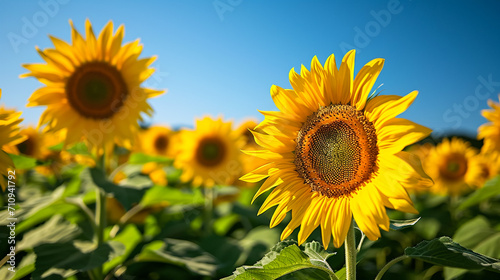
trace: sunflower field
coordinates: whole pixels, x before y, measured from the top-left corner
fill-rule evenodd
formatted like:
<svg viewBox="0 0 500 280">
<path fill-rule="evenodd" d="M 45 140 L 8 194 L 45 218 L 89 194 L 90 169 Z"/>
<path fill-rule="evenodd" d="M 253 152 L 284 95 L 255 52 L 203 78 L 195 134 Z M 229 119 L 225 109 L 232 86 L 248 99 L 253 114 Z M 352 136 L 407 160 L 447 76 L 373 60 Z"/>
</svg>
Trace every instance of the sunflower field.
<svg viewBox="0 0 500 280">
<path fill-rule="evenodd" d="M 164 94 L 164 90 L 143 86 L 155 71 L 152 65 L 156 57 L 142 57 L 143 46 L 139 40 L 124 42 L 125 25 L 115 26 L 111 20 L 98 32 L 87 19 L 82 33 L 70 22 L 71 41 L 66 41 L 49 34 L 53 47 L 36 49 L 41 62 L 24 64 L 25 72 L 20 78 L 37 80 L 41 86 L 30 95 L 26 110 L 36 107 L 43 109 L 37 127 L 24 125 L 22 113 L 6 104 L 0 108 L 0 180 L 2 195 L 0 217 L 0 279 L 125 279 L 221 279 L 230 280 L 265 279 L 500 279 L 500 96 L 487 100 L 489 109 L 483 110 L 484 124 L 477 128 L 477 139 L 458 135 L 431 137 L 431 129 L 400 116 L 418 97 L 417 91 L 399 95 L 384 94 L 376 85 L 385 60 L 376 57 L 354 73 L 356 49 L 322 62 L 315 56 L 297 72 L 293 68 L 289 74 L 290 85 L 272 86 L 269 91 L 278 111 L 260 111 L 263 121 L 250 118 L 238 125 L 221 115 L 196 118 L 190 127 L 174 128 L 159 123 L 147 124 L 143 118 L 153 115 L 154 98 Z"/>
</svg>

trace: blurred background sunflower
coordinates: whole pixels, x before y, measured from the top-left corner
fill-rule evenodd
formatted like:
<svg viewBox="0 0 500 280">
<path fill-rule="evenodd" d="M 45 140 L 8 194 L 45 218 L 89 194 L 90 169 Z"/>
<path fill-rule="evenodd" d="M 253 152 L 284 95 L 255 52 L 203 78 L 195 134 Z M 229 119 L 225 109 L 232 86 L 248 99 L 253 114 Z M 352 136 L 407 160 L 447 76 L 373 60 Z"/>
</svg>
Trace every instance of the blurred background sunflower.
<svg viewBox="0 0 500 280">
<path fill-rule="evenodd" d="M 55 37 L 49 36 L 56 48 L 43 50 L 36 48 L 39 54 L 46 63 L 22 65 L 31 72 L 21 75 L 21 77 L 34 77 L 44 84 L 30 96 L 28 106 L 47 106 L 39 121 L 39 126 L 45 126 L 44 132 L 51 133 L 63 131 L 65 145 L 73 144 L 83 140 L 100 154 L 104 147 L 110 152 L 115 143 L 131 150 L 138 128 L 138 121 L 142 120 L 142 112 L 151 116 L 152 110 L 147 100 L 164 92 L 140 86 L 155 70 L 149 67 L 156 57 L 139 58 L 142 48 L 138 40 L 122 45 L 124 28 L 122 24 L 113 35 L 113 22 L 109 21 L 98 36 L 94 35 L 90 20 L 85 21 L 85 38 L 76 30 L 71 20 L 72 41 L 71 45 Z"/>
<path fill-rule="evenodd" d="M 192 181 L 193 186 L 199 186 L 212 187 L 215 185 L 229 185 L 235 182 L 242 171 L 240 154 L 240 150 L 243 146 L 245 141 L 232 127 L 232 122 L 223 121 L 222 117 L 215 119 L 207 116 L 196 121 L 195 128 L 191 130 L 186 129 L 181 131 L 179 136 L 181 144 L 177 151 L 174 166 L 183 170 L 181 180 L 185 182 Z"/>
<path fill-rule="evenodd" d="M 7 187 L 7 179 L 9 174 L 9 170 L 14 170 L 14 166 L 12 160 L 4 150 L 4 147 L 13 146 L 17 145 L 26 140 L 26 136 L 21 134 L 20 131 L 19 124 L 23 121 L 20 117 L 22 113 L 7 109 L 0 109 L 0 148 L 0 186 L 4 192 Z M 1 99 L 2 92 L 0 88 L 0 97 Z"/>
<path fill-rule="evenodd" d="M 484 145 L 482 149 L 486 152 L 496 151 L 500 153 L 500 103 L 497 103 L 492 100 L 488 100 L 488 105 L 492 108 L 481 111 L 482 116 L 491 122 L 481 125 L 478 129 L 478 139 L 484 139 Z M 500 99 L 500 93 L 499 95 L 499 101 Z"/>
<path fill-rule="evenodd" d="M 478 161 L 474 159 L 478 152 L 475 148 L 471 147 L 470 142 L 455 137 L 450 140 L 446 138 L 439 144 L 430 150 L 424 162 L 424 169 L 434 181 L 434 185 L 430 190 L 436 194 L 445 195 L 458 196 L 469 192 L 481 184 L 480 179 L 482 171 Z"/>
</svg>

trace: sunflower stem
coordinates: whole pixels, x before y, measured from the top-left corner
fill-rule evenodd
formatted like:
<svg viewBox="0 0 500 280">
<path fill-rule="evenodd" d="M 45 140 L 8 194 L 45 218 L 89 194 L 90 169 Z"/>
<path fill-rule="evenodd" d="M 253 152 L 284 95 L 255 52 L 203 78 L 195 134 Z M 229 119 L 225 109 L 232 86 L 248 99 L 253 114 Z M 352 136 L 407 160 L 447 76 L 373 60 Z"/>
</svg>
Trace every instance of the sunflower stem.
<svg viewBox="0 0 500 280">
<path fill-rule="evenodd" d="M 354 220 L 352 220 L 344 243 L 345 248 L 346 268 L 346 272 L 347 280 L 355 280 L 356 278 L 356 255 L 357 253 L 355 241 Z"/>
<path fill-rule="evenodd" d="M 95 219 L 96 229 L 95 238 L 97 242 L 97 247 L 101 246 L 104 242 L 104 230 L 106 226 L 106 196 L 105 192 L 98 188 L 96 195 L 96 212 Z M 99 267 L 95 270 L 97 279 L 103 279 L 102 271 L 102 267 Z"/>
<path fill-rule="evenodd" d="M 96 230 L 95 235 L 95 239 L 97 243 L 97 247 L 101 246 L 104 242 L 104 233 L 106 225 L 106 195 L 105 191 L 98 186 L 96 193 L 96 199 L 95 220 Z M 105 156 L 104 152 L 99 161 L 98 165 L 106 175 Z M 102 266 L 95 268 L 95 274 L 96 278 L 100 280 L 103 279 L 103 275 Z"/>
<path fill-rule="evenodd" d="M 398 262 L 407 258 L 409 258 L 408 256 L 404 255 L 401 256 L 396 258 L 387 263 L 380 271 L 377 275 L 375 279 L 376 280 L 381 280 L 386 271 L 393 265 Z"/>
<path fill-rule="evenodd" d="M 214 200 L 214 187 L 205 187 L 205 199 L 204 220 L 204 224 L 203 222 L 205 236 L 206 235 L 210 235 L 212 231 L 213 208 Z"/>
</svg>

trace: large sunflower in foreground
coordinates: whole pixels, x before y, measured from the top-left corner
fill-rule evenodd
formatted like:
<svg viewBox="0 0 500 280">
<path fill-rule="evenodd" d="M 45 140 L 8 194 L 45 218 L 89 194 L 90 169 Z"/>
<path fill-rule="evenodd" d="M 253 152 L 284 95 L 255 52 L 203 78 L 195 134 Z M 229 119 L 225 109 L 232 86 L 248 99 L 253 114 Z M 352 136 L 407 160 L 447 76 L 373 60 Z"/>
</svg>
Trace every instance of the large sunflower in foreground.
<svg viewBox="0 0 500 280">
<path fill-rule="evenodd" d="M 214 120 L 208 117 L 196 121 L 195 130 L 182 130 L 179 135 L 180 147 L 177 149 L 174 164 L 175 167 L 184 170 L 180 179 L 185 182 L 192 180 L 193 186 L 201 186 L 212 187 L 215 185 L 227 185 L 232 184 L 237 177 L 240 176 L 242 169 L 240 159 L 240 150 L 245 142 L 232 128 L 232 122 L 224 122 L 221 118 Z"/>
<path fill-rule="evenodd" d="M 251 150 L 257 150 L 261 147 L 256 143 L 252 134 L 251 130 L 255 128 L 259 123 L 255 121 L 250 119 L 245 121 L 236 128 L 237 133 L 244 139 L 245 144 L 242 149 L 247 151 Z M 254 157 L 246 154 L 241 154 L 242 170 L 242 175 L 252 171 L 258 167 L 263 165 L 268 162 L 266 160 Z M 250 188 L 257 185 L 254 183 L 250 183 L 239 180 L 236 183 L 236 185 L 241 187 Z"/>
<path fill-rule="evenodd" d="M 301 245 L 316 227 L 321 227 L 323 246 L 327 249 L 332 236 L 334 246 L 341 247 L 353 218 L 361 230 L 373 241 L 381 236 L 379 228 L 389 230 L 389 221 L 385 207 L 412 213 L 417 213 L 404 186 L 417 183 L 430 185 L 431 181 L 423 171 L 418 160 L 413 159 L 403 148 L 427 136 L 432 131 L 408 120 L 395 117 L 407 109 L 417 96 L 417 91 L 403 97 L 392 95 L 369 97 L 371 89 L 384 64 L 384 59 L 375 59 L 367 64 L 354 76 L 354 51 L 349 51 L 337 69 L 334 54 L 330 56 L 323 67 L 315 56 L 312 60 L 310 71 L 302 67 L 300 76 L 292 69 L 289 77 L 293 89 L 285 89 L 272 85 L 271 95 L 280 112 L 261 112 L 266 118 L 253 131 L 254 139 L 263 149 L 246 152 L 269 162 L 241 178 L 246 181 L 254 182 L 267 178 L 254 197 L 273 189 L 260 209 L 259 214 L 277 205 L 270 224 L 272 228 L 282 221 L 291 210 L 291 220 L 282 233 L 281 238 L 287 238 L 299 225 L 298 241 Z"/>
<path fill-rule="evenodd" d="M 71 21 L 72 35 L 72 41 L 71 45 L 57 38 L 50 36 L 55 48 L 42 50 L 37 48 L 38 53 L 45 60 L 46 64 L 30 64 L 22 65 L 31 72 L 21 75 L 23 77 L 33 76 L 45 85 L 36 90 L 29 99 L 28 106 L 48 106 L 39 119 L 39 126 L 46 125 L 44 132 L 52 132 L 63 131 L 65 135 L 65 141 L 67 145 L 83 140 L 91 147 L 99 152 L 106 146 L 106 150 L 110 151 L 114 143 L 130 149 L 138 128 L 138 120 L 142 119 L 141 112 L 149 115 L 153 112 L 146 99 L 159 95 L 162 91 L 145 88 L 140 86 L 154 71 L 150 66 L 156 57 L 138 59 L 142 49 L 139 40 L 121 45 L 125 30 L 121 25 L 113 35 L 113 25 L 111 21 L 105 26 L 99 36 L 95 37 L 90 21 L 86 20 L 86 31 L 85 38 L 76 30 Z"/>
<path fill-rule="evenodd" d="M 468 142 L 458 138 L 453 138 L 450 140 L 445 138 L 441 143 L 431 150 L 424 164 L 424 169 L 434 181 L 435 183 L 431 190 L 433 192 L 442 195 L 446 195 L 457 196 L 463 194 L 472 190 L 476 187 L 480 185 L 480 180 L 482 169 L 478 160 L 476 160 L 477 150 L 471 146 Z"/>
<path fill-rule="evenodd" d="M 497 103 L 492 100 L 488 100 L 488 105 L 493 109 L 482 110 L 482 115 L 491 123 L 482 124 L 478 129 L 478 139 L 484 139 L 483 150 L 487 152 L 496 151 L 500 152 L 500 103 Z M 500 101 L 500 94 L 499 99 Z"/>
<path fill-rule="evenodd" d="M 20 118 L 21 112 L 17 112 L 10 110 L 6 110 L 0 109 L 0 146 L 3 149 L 0 149 L 0 187 L 2 188 L 2 192 L 6 190 L 8 184 L 7 179 L 10 176 L 9 171 L 14 169 L 13 163 L 11 159 L 5 151 L 4 153 L 3 147 L 13 146 L 18 144 L 26 139 L 26 136 L 21 135 L 19 132 L 19 124 L 23 119 Z M 0 98 L 1 96 L 1 88 L 0 90 Z"/>
</svg>

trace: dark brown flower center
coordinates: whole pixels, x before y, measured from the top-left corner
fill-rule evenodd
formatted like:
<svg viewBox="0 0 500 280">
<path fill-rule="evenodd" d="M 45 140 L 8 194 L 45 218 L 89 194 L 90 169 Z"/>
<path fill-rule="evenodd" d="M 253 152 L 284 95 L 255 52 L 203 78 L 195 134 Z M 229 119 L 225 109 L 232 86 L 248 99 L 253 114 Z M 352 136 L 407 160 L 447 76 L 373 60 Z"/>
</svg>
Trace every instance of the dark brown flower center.
<svg viewBox="0 0 500 280">
<path fill-rule="evenodd" d="M 34 156 L 35 150 L 36 149 L 35 144 L 35 140 L 32 138 L 28 136 L 28 138 L 24 141 L 18 144 L 17 147 L 20 153 L 31 156 Z"/>
<path fill-rule="evenodd" d="M 329 197 L 338 197 L 351 194 L 370 181 L 372 174 L 378 170 L 377 161 L 378 152 L 376 131 L 372 123 L 366 118 L 362 112 L 349 105 L 332 105 L 320 108 L 317 112 L 307 118 L 300 131 L 296 140 L 297 144 L 295 151 L 295 164 L 298 172 L 311 189 Z"/>
<path fill-rule="evenodd" d="M 154 146 L 155 150 L 161 153 L 165 152 L 168 146 L 169 140 L 167 136 L 165 135 L 159 135 L 155 138 L 154 142 Z"/>
<path fill-rule="evenodd" d="M 66 93 L 69 104 L 81 115 L 88 118 L 99 119 L 106 119 L 111 117 L 120 110 L 123 105 L 125 100 L 128 95 L 128 89 L 121 73 L 113 66 L 105 62 L 88 62 L 78 67 L 75 71 L 69 78 L 66 85 Z"/>
<path fill-rule="evenodd" d="M 450 153 L 445 159 L 443 163 L 439 166 L 439 170 L 442 177 L 446 179 L 451 181 L 460 180 L 464 177 L 467 171 L 468 165 L 467 159 L 466 159 L 465 155 L 458 153 Z"/>
<path fill-rule="evenodd" d="M 225 145 L 223 141 L 217 137 L 208 137 L 202 139 L 198 145 L 196 152 L 196 158 L 197 162 L 204 166 L 209 167 L 217 166 L 219 164 L 223 161 L 226 155 L 226 149 Z"/>
</svg>

